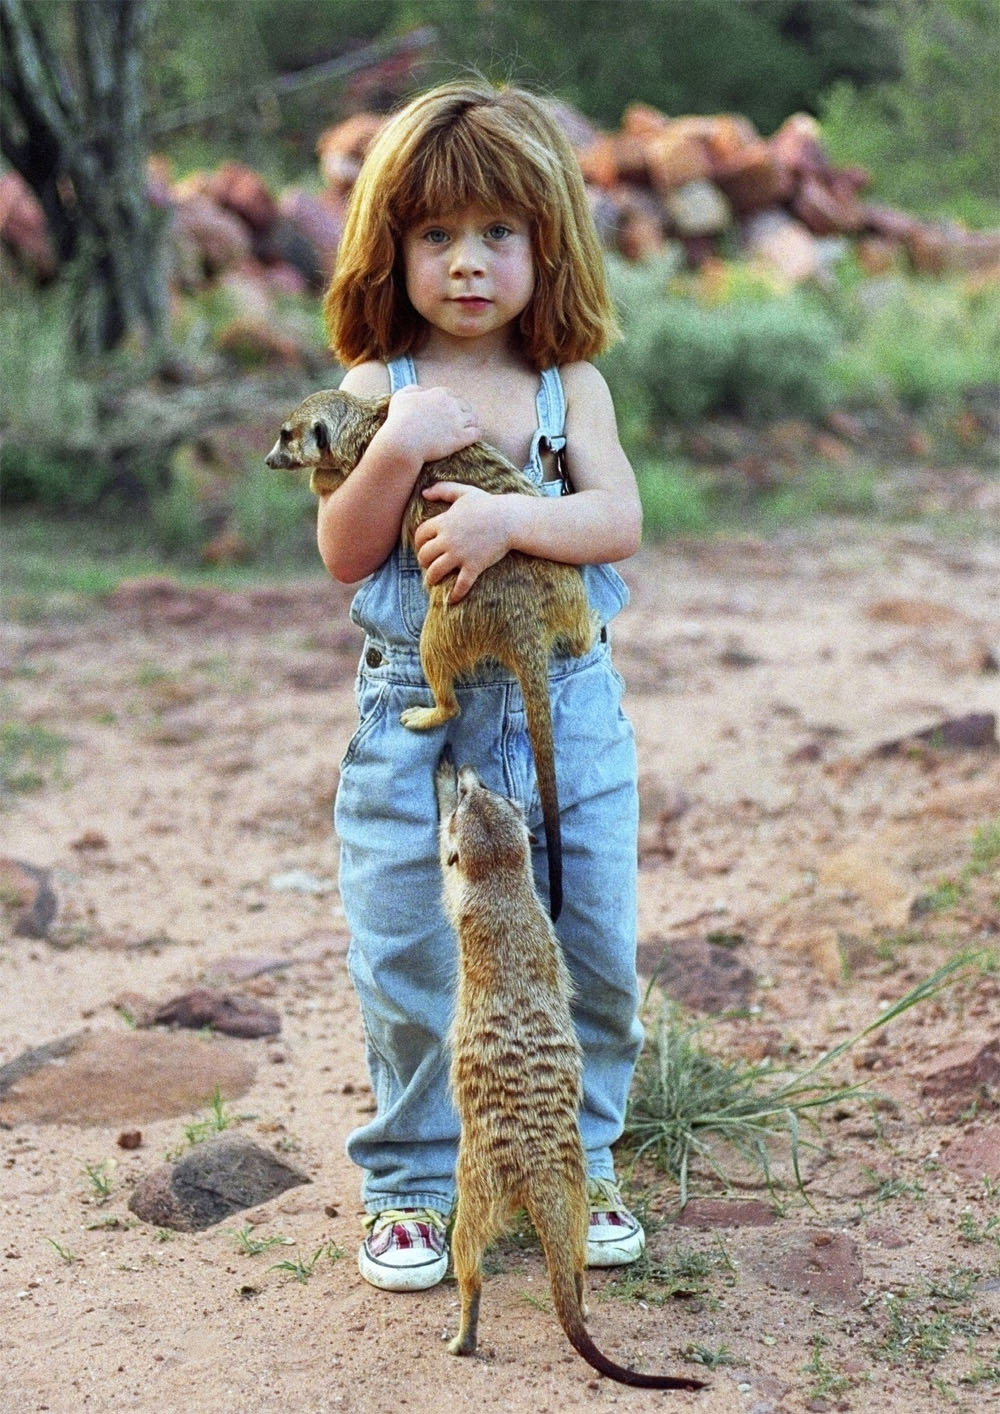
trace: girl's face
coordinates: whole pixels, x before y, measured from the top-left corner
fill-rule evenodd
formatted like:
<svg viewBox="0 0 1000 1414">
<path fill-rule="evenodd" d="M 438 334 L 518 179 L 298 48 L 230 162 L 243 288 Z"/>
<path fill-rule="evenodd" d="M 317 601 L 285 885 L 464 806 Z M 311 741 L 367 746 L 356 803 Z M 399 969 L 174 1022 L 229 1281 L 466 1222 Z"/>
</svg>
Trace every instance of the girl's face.
<svg viewBox="0 0 1000 1414">
<path fill-rule="evenodd" d="M 420 222 L 405 232 L 402 244 L 407 293 L 415 310 L 435 329 L 462 340 L 500 332 L 517 319 L 529 303 L 534 290 L 535 276 L 530 227 L 523 218 L 475 206 Z"/>
</svg>

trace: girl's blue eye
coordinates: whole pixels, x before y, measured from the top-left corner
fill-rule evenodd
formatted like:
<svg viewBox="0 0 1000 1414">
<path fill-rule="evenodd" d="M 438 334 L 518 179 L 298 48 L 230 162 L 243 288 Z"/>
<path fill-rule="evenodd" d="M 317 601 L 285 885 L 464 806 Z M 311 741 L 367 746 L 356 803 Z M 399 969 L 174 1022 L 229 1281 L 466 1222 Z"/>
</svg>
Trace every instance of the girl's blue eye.
<svg viewBox="0 0 1000 1414">
<path fill-rule="evenodd" d="M 430 243 L 435 244 L 443 244 L 447 239 L 447 233 L 443 230 L 439 228 L 433 228 L 425 232 L 424 239 Z"/>
<path fill-rule="evenodd" d="M 510 228 L 502 223 L 497 223 L 488 228 L 487 235 L 489 239 L 500 240 L 511 233 Z"/>
</svg>

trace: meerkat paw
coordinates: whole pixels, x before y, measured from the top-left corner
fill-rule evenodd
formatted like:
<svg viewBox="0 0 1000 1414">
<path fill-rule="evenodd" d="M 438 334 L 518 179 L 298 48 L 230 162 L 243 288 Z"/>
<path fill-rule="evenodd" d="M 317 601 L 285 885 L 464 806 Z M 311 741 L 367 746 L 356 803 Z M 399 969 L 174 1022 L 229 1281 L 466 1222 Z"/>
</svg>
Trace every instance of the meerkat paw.
<svg viewBox="0 0 1000 1414">
<path fill-rule="evenodd" d="M 452 718 L 456 713 L 435 706 L 431 708 L 412 707 L 404 710 L 400 717 L 400 723 L 410 730 L 419 731 L 427 730 L 443 724 Z"/>
<path fill-rule="evenodd" d="M 449 1342 L 448 1349 L 451 1354 L 459 1356 L 469 1356 L 475 1354 L 476 1346 L 476 1342 L 474 1337 L 470 1338 L 460 1333 Z"/>
</svg>

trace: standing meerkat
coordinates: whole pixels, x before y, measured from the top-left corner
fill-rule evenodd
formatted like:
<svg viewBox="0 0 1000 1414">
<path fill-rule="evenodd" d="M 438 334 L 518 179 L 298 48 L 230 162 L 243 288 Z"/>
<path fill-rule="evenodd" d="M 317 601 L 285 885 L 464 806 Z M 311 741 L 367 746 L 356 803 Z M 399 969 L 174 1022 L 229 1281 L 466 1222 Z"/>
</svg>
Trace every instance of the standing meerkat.
<svg viewBox="0 0 1000 1414">
<path fill-rule="evenodd" d="M 465 597 L 455 605 L 448 601 L 456 576 L 454 572 L 428 588 L 428 607 L 419 642 L 422 669 L 436 701 L 432 708 L 411 707 L 400 716 L 404 726 L 421 731 L 443 724 L 461 712 L 453 685 L 486 657 L 497 661 L 516 676 L 523 696 L 545 829 L 551 917 L 557 919 L 562 905 L 561 837 L 548 680 L 549 655 L 554 649 L 578 657 L 592 649 L 599 625 L 588 604 L 578 568 L 512 551 L 481 573 Z M 310 487 L 317 493 L 335 490 L 353 470 L 388 413 L 389 398 L 369 399 L 331 388 L 306 397 L 283 424 L 265 463 L 275 470 L 311 470 Z M 540 494 L 527 478 L 499 452 L 481 441 L 425 466 L 418 475 L 402 524 L 402 540 L 411 548 L 419 524 L 446 508 L 423 497 L 423 490 L 442 479 L 463 483 L 494 494 Z"/>
<path fill-rule="evenodd" d="M 460 1330 L 448 1349 L 465 1356 L 476 1350 L 484 1249 L 521 1207 L 526 1208 L 544 1249 L 555 1309 L 573 1348 L 595 1369 L 620 1383 L 651 1388 L 696 1390 L 705 1386 L 696 1379 L 634 1372 L 614 1363 L 595 1346 L 585 1327 L 584 1272 L 589 1213 L 584 1156 L 577 1123 L 581 1094 L 581 1052 L 570 1014 L 571 981 L 554 930 L 536 895 L 530 861 L 530 837 L 520 808 L 486 788 L 470 766 L 457 772 L 449 756 L 442 756 L 436 774 L 444 903 L 459 940 L 459 977 L 452 1045 L 451 1082 L 461 1127 L 456 1173 L 458 1200 L 452 1236 L 452 1256 L 462 1304 Z"/>
</svg>

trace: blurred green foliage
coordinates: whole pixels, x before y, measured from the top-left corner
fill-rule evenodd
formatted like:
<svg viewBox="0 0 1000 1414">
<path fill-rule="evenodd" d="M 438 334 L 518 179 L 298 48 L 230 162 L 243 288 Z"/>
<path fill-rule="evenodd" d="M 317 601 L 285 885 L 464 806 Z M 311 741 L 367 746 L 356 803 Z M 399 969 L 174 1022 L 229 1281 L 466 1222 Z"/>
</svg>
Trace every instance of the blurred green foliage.
<svg viewBox="0 0 1000 1414">
<path fill-rule="evenodd" d="M 817 417 L 829 409 L 835 397 L 831 371 L 840 336 L 834 320 L 811 291 L 794 290 L 779 294 L 765 282 L 730 266 L 731 280 L 723 298 L 704 296 L 697 285 L 684 281 L 670 261 L 633 266 L 614 259 L 609 262 L 613 293 L 622 315 L 625 337 L 601 362 L 626 427 L 633 434 L 666 421 L 689 422 L 712 413 L 727 412 L 755 421 L 790 415 Z"/>
<path fill-rule="evenodd" d="M 959 216 L 975 226 L 1000 225 L 1000 104 L 996 92 L 1000 67 L 1000 9 L 995 0 L 883 0 L 883 15 L 898 37 L 902 53 L 902 71 L 897 79 L 862 91 L 847 81 L 838 81 L 820 98 L 819 107 L 827 144 L 834 162 L 863 165 L 874 174 L 880 199 L 896 202 L 916 213 L 936 217 Z"/>
<path fill-rule="evenodd" d="M 598 123 L 616 124 L 626 101 L 645 101 L 673 114 L 728 110 L 746 113 L 765 131 L 772 131 L 790 111 L 814 107 L 818 93 L 838 78 L 864 84 L 899 74 L 899 50 L 877 0 L 615 0 L 484 0 L 459 5 L 452 0 L 403 0 L 396 13 L 412 22 L 431 23 L 440 29 L 442 51 L 456 64 L 477 66 L 493 77 L 512 78 L 550 90 L 576 104 Z"/>
<path fill-rule="evenodd" d="M 369 43 L 431 25 L 438 39 L 412 73 L 405 65 L 343 82 L 322 83 L 296 94 L 241 105 L 160 140 L 183 167 L 208 160 L 208 151 L 240 144 L 244 157 L 265 171 L 300 169 L 322 128 L 358 106 L 386 108 L 415 88 L 473 71 L 534 86 L 574 103 L 596 123 L 616 125 L 627 101 L 646 101 L 670 113 L 744 112 L 768 133 L 797 108 L 816 111 L 821 94 L 838 80 L 862 86 L 899 77 L 902 50 L 881 0 L 580 0 L 253 0 L 176 0 L 159 8 L 148 60 L 153 120 L 225 94 L 237 95 L 269 76 L 302 70 Z"/>
<path fill-rule="evenodd" d="M 1000 359 L 1000 287 L 995 282 L 979 284 L 958 278 L 948 280 L 895 274 L 876 279 L 844 279 L 831 300 L 842 334 L 832 357 L 829 371 L 837 399 L 865 406 L 895 401 L 905 407 L 918 410 L 934 406 L 956 407 L 970 391 L 996 385 Z"/>
<path fill-rule="evenodd" d="M 82 468 L 72 457 L 47 450 L 65 442 L 64 429 L 68 426 L 93 434 L 97 427 L 97 389 L 76 371 L 76 356 L 72 338 L 71 284 L 67 281 L 37 292 L 13 283 L 0 306 L 0 348 L 3 352 L 3 376 L 0 380 L 0 424 L 9 448 L 3 460 L 2 492 L 5 505 L 34 500 L 52 506 L 82 509 L 94 505 L 105 491 L 111 474 Z"/>
</svg>

